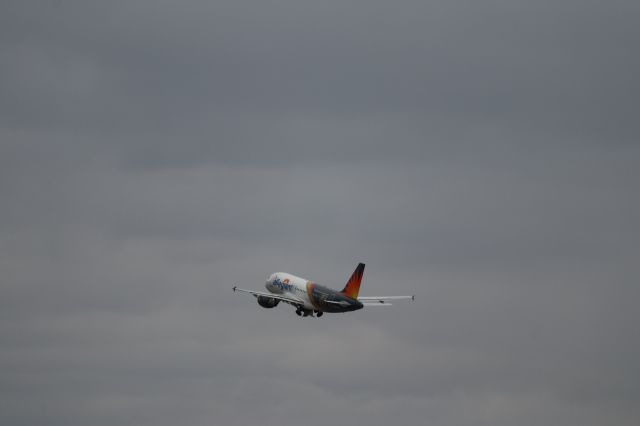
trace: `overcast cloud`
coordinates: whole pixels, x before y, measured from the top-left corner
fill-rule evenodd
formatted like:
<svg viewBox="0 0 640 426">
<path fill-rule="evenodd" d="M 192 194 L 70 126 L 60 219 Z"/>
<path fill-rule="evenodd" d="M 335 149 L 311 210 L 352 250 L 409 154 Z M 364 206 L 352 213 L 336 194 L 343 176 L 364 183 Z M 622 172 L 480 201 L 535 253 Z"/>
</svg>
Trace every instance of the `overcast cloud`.
<svg viewBox="0 0 640 426">
<path fill-rule="evenodd" d="M 639 265 L 640 112 L 640 7 L 638 1 L 108 1 L 8 1 L 0 5 L 0 421 L 8 425 L 370 425 L 636 425 L 640 423 Z M 367 263 L 362 294 L 416 294 L 416 301 L 383 309 L 300 320 L 291 308 L 261 309 L 252 298 L 232 293 L 233 284 L 260 290 L 270 272 L 287 271 L 340 289 L 359 261 Z"/>
</svg>

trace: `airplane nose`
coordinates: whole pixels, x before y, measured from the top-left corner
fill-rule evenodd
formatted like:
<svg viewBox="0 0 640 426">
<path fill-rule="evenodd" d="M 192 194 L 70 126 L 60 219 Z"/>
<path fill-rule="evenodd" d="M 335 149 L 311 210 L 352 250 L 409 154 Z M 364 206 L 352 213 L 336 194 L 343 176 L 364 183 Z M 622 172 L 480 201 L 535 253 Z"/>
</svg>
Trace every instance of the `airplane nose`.
<svg viewBox="0 0 640 426">
<path fill-rule="evenodd" d="M 273 283 L 276 278 L 276 274 L 274 273 L 275 274 L 271 274 L 265 283 L 265 286 L 268 290 L 272 285 Z"/>
</svg>

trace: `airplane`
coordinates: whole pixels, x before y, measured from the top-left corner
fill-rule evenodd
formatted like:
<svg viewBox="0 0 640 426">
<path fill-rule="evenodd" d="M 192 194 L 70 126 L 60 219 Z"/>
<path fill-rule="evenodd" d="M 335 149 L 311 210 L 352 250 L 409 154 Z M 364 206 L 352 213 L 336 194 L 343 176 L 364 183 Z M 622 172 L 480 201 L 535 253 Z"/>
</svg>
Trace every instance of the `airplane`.
<svg viewBox="0 0 640 426">
<path fill-rule="evenodd" d="M 264 308 L 273 308 L 282 302 L 292 305 L 296 308 L 296 314 L 303 317 L 312 316 L 321 317 L 324 312 L 335 313 L 340 313 L 358 310 L 366 306 L 385 306 L 392 305 L 387 301 L 407 299 L 415 300 L 415 295 L 407 296 L 359 297 L 359 290 L 365 267 L 365 263 L 359 263 L 345 286 L 341 291 L 337 291 L 288 273 L 280 272 L 271 274 L 265 284 L 268 293 L 238 288 L 234 286 L 233 291 L 247 293 L 256 297 L 258 304 Z"/>
</svg>

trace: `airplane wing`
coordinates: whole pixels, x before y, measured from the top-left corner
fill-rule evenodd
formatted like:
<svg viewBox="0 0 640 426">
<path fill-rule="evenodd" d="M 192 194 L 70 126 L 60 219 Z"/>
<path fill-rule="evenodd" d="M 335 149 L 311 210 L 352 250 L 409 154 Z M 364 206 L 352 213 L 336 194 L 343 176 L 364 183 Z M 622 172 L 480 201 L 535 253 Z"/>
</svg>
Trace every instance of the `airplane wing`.
<svg viewBox="0 0 640 426">
<path fill-rule="evenodd" d="M 362 302 L 364 306 L 381 306 L 392 305 L 387 301 L 398 300 L 415 300 L 415 294 L 410 296 L 393 296 L 371 297 L 359 297 L 358 300 Z"/>
<path fill-rule="evenodd" d="M 257 298 L 260 296 L 271 298 L 285 302 L 297 307 L 299 306 L 303 306 L 303 302 L 301 300 L 291 297 L 279 295 L 271 293 L 261 292 L 249 290 L 238 288 L 234 285 L 233 290 L 235 293 L 236 291 L 250 294 Z"/>
</svg>

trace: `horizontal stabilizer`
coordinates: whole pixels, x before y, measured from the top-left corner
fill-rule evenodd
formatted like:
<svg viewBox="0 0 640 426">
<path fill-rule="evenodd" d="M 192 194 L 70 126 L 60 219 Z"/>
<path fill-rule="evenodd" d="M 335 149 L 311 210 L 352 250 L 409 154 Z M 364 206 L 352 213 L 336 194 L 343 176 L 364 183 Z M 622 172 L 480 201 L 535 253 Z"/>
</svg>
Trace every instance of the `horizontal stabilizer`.
<svg viewBox="0 0 640 426">
<path fill-rule="evenodd" d="M 415 295 L 411 295 L 413 296 L 392 296 L 370 297 L 358 297 L 358 300 L 362 302 L 380 302 L 388 300 L 415 300 Z"/>
</svg>

